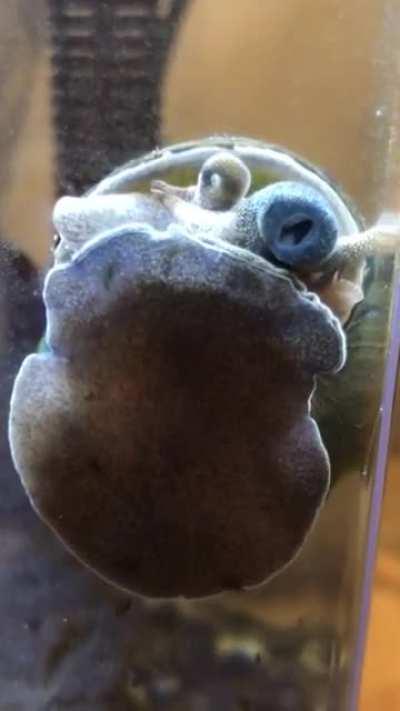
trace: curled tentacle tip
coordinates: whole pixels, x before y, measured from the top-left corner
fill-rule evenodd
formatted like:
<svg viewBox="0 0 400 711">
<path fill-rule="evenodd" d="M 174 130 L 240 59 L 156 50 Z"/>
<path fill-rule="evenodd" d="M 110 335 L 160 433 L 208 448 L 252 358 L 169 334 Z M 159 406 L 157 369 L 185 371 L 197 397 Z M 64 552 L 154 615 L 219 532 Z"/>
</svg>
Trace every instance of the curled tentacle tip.
<svg viewBox="0 0 400 711">
<path fill-rule="evenodd" d="M 251 174 L 244 162 L 232 152 L 222 151 L 214 154 L 205 161 L 199 173 L 196 185 L 185 187 L 171 185 L 161 180 L 152 180 L 150 189 L 152 193 L 156 194 L 162 201 L 171 206 L 174 204 L 168 198 L 179 198 L 202 208 L 213 211 L 226 211 L 232 208 L 244 198 L 248 191 L 251 183 Z"/>
<path fill-rule="evenodd" d="M 245 163 L 233 152 L 225 151 L 214 153 L 205 163 L 200 171 L 194 200 L 202 207 L 213 210 L 227 210 L 233 207 L 245 197 L 251 185 L 251 174 Z"/>
<path fill-rule="evenodd" d="M 159 180 L 152 180 L 150 184 L 150 189 L 151 193 L 157 194 L 161 194 L 170 192 L 172 187 L 167 183 L 165 181 Z"/>
</svg>

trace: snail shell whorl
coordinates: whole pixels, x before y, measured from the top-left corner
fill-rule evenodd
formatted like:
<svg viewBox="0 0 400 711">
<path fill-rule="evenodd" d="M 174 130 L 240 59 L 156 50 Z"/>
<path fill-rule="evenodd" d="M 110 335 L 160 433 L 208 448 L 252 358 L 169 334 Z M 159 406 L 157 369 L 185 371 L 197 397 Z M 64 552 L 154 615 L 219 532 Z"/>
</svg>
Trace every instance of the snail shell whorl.
<svg viewBox="0 0 400 711">
<path fill-rule="evenodd" d="M 213 154 L 204 164 L 200 172 L 194 196 L 194 202 L 204 208 L 212 210 L 228 210 L 238 203 L 248 192 L 251 182 L 251 175 L 249 170 L 242 160 L 229 151 Z"/>
</svg>

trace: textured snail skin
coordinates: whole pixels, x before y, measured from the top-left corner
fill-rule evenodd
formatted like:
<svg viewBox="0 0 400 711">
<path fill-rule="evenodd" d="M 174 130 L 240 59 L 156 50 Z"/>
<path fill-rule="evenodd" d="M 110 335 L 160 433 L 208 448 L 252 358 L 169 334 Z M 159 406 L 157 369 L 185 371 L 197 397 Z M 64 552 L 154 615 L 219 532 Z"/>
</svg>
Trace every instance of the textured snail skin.
<svg viewBox="0 0 400 711">
<path fill-rule="evenodd" d="M 57 263 L 68 261 L 75 252 L 91 239 L 116 227 L 133 222 L 149 224 L 153 227 L 163 230 L 171 223 L 171 214 L 154 196 L 138 193 L 130 194 L 120 194 L 80 197 L 63 197 L 58 200 L 53 211 L 53 224 L 61 240 L 55 256 Z"/>
<path fill-rule="evenodd" d="M 153 181 L 152 194 L 132 193 L 128 194 L 90 195 L 82 198 L 65 196 L 58 200 L 53 211 L 53 224 L 60 240 L 55 256 L 57 263 L 68 261 L 75 252 L 86 242 L 109 230 L 125 224 L 134 223 L 148 224 L 156 229 L 165 230 L 174 220 L 174 215 L 160 202 L 159 195 L 170 195 L 206 209 L 204 215 L 210 211 L 227 211 L 243 198 L 250 186 L 251 178 L 250 171 L 240 159 L 231 152 L 221 151 L 213 155 L 206 161 L 199 174 L 197 185 L 184 188 L 169 185 L 162 181 Z"/>
<path fill-rule="evenodd" d="M 205 161 L 199 173 L 197 184 L 185 188 L 171 185 L 163 181 L 157 180 L 152 182 L 152 191 L 156 194 L 172 195 L 211 211 L 225 211 L 235 207 L 246 195 L 251 185 L 251 173 L 243 161 L 233 153 L 228 151 L 221 151 L 214 154 Z"/>
<path fill-rule="evenodd" d="M 220 238 L 247 249 L 267 259 L 296 270 L 311 271 L 323 268 L 323 263 L 334 251 L 338 235 L 337 222 L 325 199 L 312 187 L 298 182 L 282 181 L 267 186 L 240 201 L 237 208 L 228 213 L 224 212 L 214 212 L 186 202 L 178 197 L 166 194 L 160 198 L 178 223 L 184 225 L 193 233 L 202 232 L 207 229 Z"/>
<path fill-rule="evenodd" d="M 323 269 L 323 263 L 333 251 L 337 241 L 338 233 L 336 220 L 325 200 L 310 186 L 288 181 L 282 181 L 268 186 L 256 192 L 241 204 L 236 217 L 235 226 L 236 235 L 233 241 L 266 258 L 296 270 L 305 271 Z M 296 235 L 296 226 L 306 225 L 305 234 Z"/>
<path fill-rule="evenodd" d="M 81 560 L 117 586 L 153 597 L 199 597 L 260 584 L 287 564 L 299 550 L 325 496 L 329 480 L 329 461 L 316 424 L 308 412 L 316 374 L 338 371 L 345 361 L 345 344 L 340 324 L 318 298 L 298 289 L 289 278 L 263 260 L 242 250 L 189 238 L 181 228 L 162 233 L 145 226 L 118 230 L 84 247 L 69 263 L 50 270 L 45 287 L 48 353 L 28 356 L 17 377 L 12 397 L 9 434 L 14 463 L 36 511 Z"/>
</svg>

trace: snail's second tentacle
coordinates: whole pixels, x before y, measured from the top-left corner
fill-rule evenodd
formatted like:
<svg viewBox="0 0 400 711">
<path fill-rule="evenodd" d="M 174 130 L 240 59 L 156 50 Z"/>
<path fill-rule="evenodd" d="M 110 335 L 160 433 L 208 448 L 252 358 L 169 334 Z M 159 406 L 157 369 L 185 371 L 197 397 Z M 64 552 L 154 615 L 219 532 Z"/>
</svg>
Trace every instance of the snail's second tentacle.
<svg viewBox="0 0 400 711">
<path fill-rule="evenodd" d="M 359 233 L 340 237 L 333 252 L 324 264 L 324 269 L 335 269 L 344 270 L 357 268 L 357 265 L 362 263 L 365 258 L 372 256 L 388 256 L 393 255 L 400 250 L 400 225 L 379 225 Z"/>
</svg>

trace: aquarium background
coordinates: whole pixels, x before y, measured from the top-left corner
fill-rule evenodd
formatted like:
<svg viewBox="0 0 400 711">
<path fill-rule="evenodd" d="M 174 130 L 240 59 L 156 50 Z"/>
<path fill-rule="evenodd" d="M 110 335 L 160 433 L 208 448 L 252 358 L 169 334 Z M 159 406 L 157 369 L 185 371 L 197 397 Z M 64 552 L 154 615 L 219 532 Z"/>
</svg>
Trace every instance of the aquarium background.
<svg viewBox="0 0 400 711">
<path fill-rule="evenodd" d="M 161 135 L 166 143 L 223 132 L 247 135 L 286 146 L 322 167 L 342 187 L 369 220 L 379 216 L 384 191 L 396 184 L 396 174 L 383 157 L 384 146 L 396 150 L 398 124 L 394 81 L 394 35 L 399 12 L 396 1 L 356 0 L 347 3 L 331 0 L 322 4 L 316 0 L 236 0 L 198 0 L 188 3 L 171 51 L 161 93 Z M 118 673 L 131 680 L 130 708 L 147 708 L 144 687 L 149 659 L 165 659 L 164 652 L 156 647 L 158 636 L 179 633 L 173 608 L 162 608 L 152 617 L 152 610 L 109 590 L 69 558 L 31 512 L 9 463 L 4 431 L 2 445 L 0 527 L 3 542 L 0 557 L 0 616 L 6 648 L 0 655 L 0 676 L 8 679 L 7 686 L 0 685 L 0 709 L 41 709 L 42 688 L 52 689 L 61 700 L 45 708 L 125 708 L 110 689 L 118 687 Z M 46 265 L 51 239 L 50 210 L 58 188 L 55 176 L 56 144 L 53 118 L 55 110 L 51 82 L 52 73 L 46 3 L 4 0 L 0 8 L 0 226 L 2 237 L 25 251 L 38 267 Z M 361 547 L 348 545 L 353 538 L 354 504 L 361 482 L 354 476 L 344 477 L 333 495 L 307 553 L 308 577 L 300 566 L 288 572 L 291 585 L 278 578 L 268 592 L 268 605 L 260 593 L 240 600 L 231 597 L 225 609 L 203 606 L 213 625 L 229 609 L 236 631 L 219 639 L 221 654 L 226 660 L 234 646 L 249 633 L 242 620 L 252 616 L 251 649 L 265 649 L 261 630 L 284 618 L 288 627 L 302 615 L 308 631 L 315 622 L 319 628 L 317 645 L 313 639 L 299 651 L 305 672 L 322 700 L 319 708 L 324 709 L 324 692 L 331 667 L 345 670 L 348 659 L 337 660 L 328 627 L 324 643 L 319 630 L 331 617 L 341 629 L 357 618 L 357 602 L 347 595 L 352 588 Z M 400 704 L 395 660 L 400 654 L 400 629 L 395 629 L 400 609 L 400 532 L 396 518 L 399 493 L 400 441 L 399 415 L 395 415 L 392 449 L 386 491 L 368 645 L 360 707 L 362 711 Z M 135 671 L 110 667 L 108 644 L 129 649 L 132 628 L 145 639 Z M 7 375 L 2 406 L 2 429 L 6 421 L 6 392 L 23 349 L 9 348 L 4 340 Z M 204 619 L 195 620 L 186 608 L 180 625 L 193 625 L 181 634 L 203 634 Z M 278 635 L 270 644 L 281 645 L 282 675 L 277 675 L 274 684 L 285 684 L 286 641 Z M 168 669 L 160 670 L 159 687 L 172 693 L 177 682 Z M 303 708 L 295 698 L 295 686 L 289 685 L 287 708 Z M 399 197 L 393 188 L 384 208 L 397 209 Z M 96 704 L 89 692 L 94 689 L 110 700 Z M 96 660 L 99 677 L 84 664 Z M 127 158 L 132 145 L 127 124 Z M 301 580 L 301 597 L 292 593 Z M 338 595 L 349 604 L 337 608 Z M 70 609 L 79 610 L 72 623 L 69 616 Z M 85 650 L 78 643 L 85 636 Z M 20 706 L 24 693 L 27 706 Z M 86 686 L 88 701 L 81 690 Z"/>
</svg>

